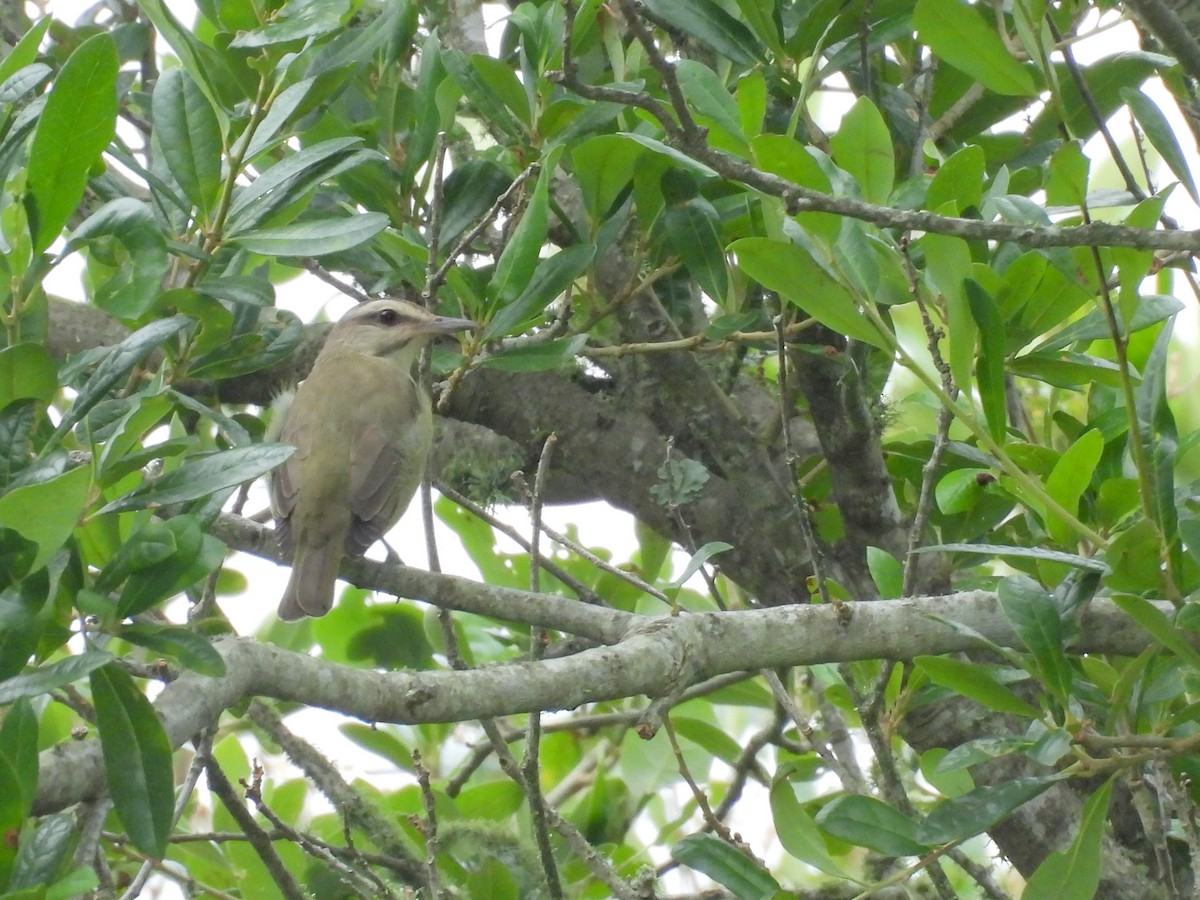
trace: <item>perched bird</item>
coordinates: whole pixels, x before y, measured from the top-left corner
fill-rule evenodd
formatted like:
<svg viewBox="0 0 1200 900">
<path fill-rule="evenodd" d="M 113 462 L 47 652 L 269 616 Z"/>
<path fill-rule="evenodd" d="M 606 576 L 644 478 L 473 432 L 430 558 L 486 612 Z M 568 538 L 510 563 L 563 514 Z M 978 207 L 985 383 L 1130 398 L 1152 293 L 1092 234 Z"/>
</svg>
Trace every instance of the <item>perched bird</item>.
<svg viewBox="0 0 1200 900">
<path fill-rule="evenodd" d="M 344 315 L 332 329 L 312 369 L 291 400 L 277 409 L 278 440 L 297 448 L 293 455 L 270 474 L 270 502 L 281 550 L 292 555 L 292 572 L 278 609 L 279 618 L 286 621 L 327 614 L 332 605 L 336 579 L 343 556 L 359 557 L 399 519 L 422 480 L 432 438 L 432 418 L 429 399 L 412 375 L 422 346 L 431 338 L 476 327 L 468 320 L 438 316 L 413 303 L 392 298 L 363 302 Z"/>
</svg>

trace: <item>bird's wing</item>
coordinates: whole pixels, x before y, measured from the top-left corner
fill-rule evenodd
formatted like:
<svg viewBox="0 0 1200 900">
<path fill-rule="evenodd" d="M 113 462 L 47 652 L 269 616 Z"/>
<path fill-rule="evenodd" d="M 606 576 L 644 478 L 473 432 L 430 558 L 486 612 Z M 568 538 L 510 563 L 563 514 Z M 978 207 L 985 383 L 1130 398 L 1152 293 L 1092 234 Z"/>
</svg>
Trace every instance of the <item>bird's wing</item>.
<svg viewBox="0 0 1200 900">
<path fill-rule="evenodd" d="M 360 556 L 389 529 L 411 497 L 411 492 L 403 491 L 404 471 L 407 460 L 402 438 L 394 429 L 372 425 L 362 426 L 355 435 L 350 450 L 350 503 L 353 516 L 351 527 L 344 542 L 347 555 Z"/>
<path fill-rule="evenodd" d="M 285 422 L 279 436 L 279 441 L 297 448 L 295 453 L 273 471 L 268 482 L 270 506 L 276 522 L 276 533 L 281 548 L 286 552 L 291 552 L 290 518 L 296 504 L 299 488 L 300 468 L 309 451 L 307 429 L 296 426 L 294 416 Z"/>
</svg>

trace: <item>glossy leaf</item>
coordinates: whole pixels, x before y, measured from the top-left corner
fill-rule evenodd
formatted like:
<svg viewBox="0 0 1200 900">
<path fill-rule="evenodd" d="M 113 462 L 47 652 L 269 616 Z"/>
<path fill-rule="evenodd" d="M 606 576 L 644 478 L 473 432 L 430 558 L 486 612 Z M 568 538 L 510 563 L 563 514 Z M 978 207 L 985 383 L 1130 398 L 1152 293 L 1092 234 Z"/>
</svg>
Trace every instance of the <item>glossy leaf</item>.
<svg viewBox="0 0 1200 900">
<path fill-rule="evenodd" d="M 114 658 L 110 652 L 99 650 L 89 650 L 0 681 L 0 704 L 6 704 L 22 698 L 33 698 L 77 681 L 110 662 Z"/>
<path fill-rule="evenodd" d="M 739 268 L 767 288 L 776 291 L 784 298 L 834 331 L 886 350 L 889 343 L 862 314 L 850 292 L 825 271 L 807 251 L 795 245 L 765 238 L 750 237 L 735 242 L 728 247 L 736 257 Z"/>
<path fill-rule="evenodd" d="M 103 205 L 77 228 L 67 245 L 66 252 L 74 251 L 102 238 L 113 238 L 123 246 L 129 258 L 128 264 L 118 266 L 113 274 L 96 287 L 92 302 L 112 315 L 127 321 L 140 320 L 153 306 L 162 293 L 162 281 L 169 268 L 167 245 L 162 233 L 162 227 L 147 203 L 129 197 L 113 200 Z"/>
<path fill-rule="evenodd" d="M 483 339 L 487 340 L 502 336 L 526 324 L 531 318 L 540 317 L 547 306 L 567 291 L 574 282 L 583 274 L 595 255 L 595 247 L 590 245 L 579 245 L 566 248 L 548 258 L 540 259 L 532 277 L 520 295 L 512 302 L 499 310 L 483 331 Z"/>
<path fill-rule="evenodd" d="M 227 671 L 224 660 L 208 639 L 190 630 L 168 626 L 145 624 L 124 625 L 119 636 L 126 641 L 178 660 L 183 666 L 200 674 L 215 678 L 223 677 Z"/>
<path fill-rule="evenodd" d="M 207 98 L 184 69 L 174 68 L 163 72 L 155 86 L 152 105 L 155 135 L 168 169 L 185 194 L 196 206 L 207 221 L 215 208 L 221 184 L 222 135 L 218 119 Z"/>
<path fill-rule="evenodd" d="M 488 367 L 513 372 L 522 372 L 545 371 L 559 368 L 574 360 L 586 342 L 586 335 L 577 335 L 571 338 L 542 341 L 507 350 L 499 355 L 487 357 L 482 363 Z"/>
<path fill-rule="evenodd" d="M 351 249 L 364 243 L 379 234 L 390 222 L 384 213 L 372 212 L 349 217 L 308 220 L 279 227 L 258 229 L 242 233 L 233 239 L 236 244 L 252 252 L 270 256 L 317 257 Z"/>
<path fill-rule="evenodd" d="M 489 295 L 497 304 L 504 305 L 515 301 L 530 280 L 537 266 L 542 247 L 546 240 L 549 212 L 549 189 L 555 166 L 551 163 L 542 169 L 528 202 L 515 229 L 496 262 L 496 268 L 489 290 Z"/>
<path fill-rule="evenodd" d="M 694 60 L 685 59 L 676 64 L 676 70 L 680 86 L 686 98 L 703 124 L 716 126 L 732 137 L 748 152 L 749 148 L 742 131 L 741 116 L 737 103 L 718 74 L 708 67 Z"/>
<path fill-rule="evenodd" d="M 173 316 L 153 321 L 126 338 L 109 352 L 88 380 L 79 391 L 74 402 L 64 415 L 56 431 L 57 436 L 64 434 L 78 422 L 101 400 L 157 347 L 192 324 L 191 320 L 183 316 Z"/>
<path fill-rule="evenodd" d="M 848 874 L 832 859 L 827 845 L 812 817 L 798 801 L 794 790 L 785 778 L 777 778 L 772 783 L 769 796 L 770 806 L 776 833 L 782 846 L 792 856 L 836 878 L 849 878 Z"/>
<path fill-rule="evenodd" d="M 1169 122 L 1153 100 L 1136 88 L 1126 87 L 1120 90 L 1120 96 L 1128 106 L 1152 145 L 1158 152 L 1171 171 L 1196 202 L 1200 204 L 1200 198 L 1187 159 Z"/>
<path fill-rule="evenodd" d="M 18 802 L 21 812 L 18 821 L 29 815 L 36 793 L 39 769 L 38 748 L 38 719 L 28 698 L 20 698 L 7 707 L 0 723 L 0 760 L 8 763 L 7 772 L 11 774 L 16 784 L 11 796 Z"/>
<path fill-rule="evenodd" d="M 830 139 L 834 161 L 855 178 L 864 199 L 870 202 L 880 204 L 886 203 L 892 191 L 895 177 L 895 162 L 891 136 L 883 119 L 875 105 L 867 97 L 860 97 L 842 119 L 839 129 Z"/>
<path fill-rule="evenodd" d="M 118 816 L 135 846 L 150 857 L 161 858 L 165 853 L 167 840 L 173 821 L 174 791 L 171 748 L 161 724 L 150 703 L 123 669 L 111 664 L 91 673 L 92 698 L 95 709 L 109 792 Z"/>
<path fill-rule="evenodd" d="M 1005 372 L 1005 355 L 1006 339 L 1004 326 L 993 298 L 975 280 L 968 280 L 965 286 L 969 307 L 980 337 L 980 349 L 976 365 L 976 380 L 985 416 L 992 439 L 998 443 L 1003 443 L 1007 426 L 1007 406 Z"/>
<path fill-rule="evenodd" d="M 1027 882 L 1022 896 L 1023 900 L 1092 900 L 1100 883 L 1102 848 L 1106 832 L 1107 817 L 1113 782 L 1109 780 L 1089 797 L 1084 806 L 1078 829 L 1068 848 L 1051 852 L 1037 868 Z"/>
<path fill-rule="evenodd" d="M 761 55 L 761 49 L 752 32 L 713 0 L 646 0 L 646 7 L 659 18 L 700 41 L 737 64 L 749 66 L 755 63 Z"/>
<path fill-rule="evenodd" d="M 904 568 L 900 561 L 885 550 L 872 546 L 867 546 L 867 566 L 880 597 L 884 599 L 897 599 L 903 595 L 903 584 Z"/>
<path fill-rule="evenodd" d="M 1022 642 L 1033 656 L 1042 681 L 1051 693 L 1061 701 L 1070 695 L 1074 674 L 1063 652 L 1063 629 L 1057 608 L 1051 596 L 1035 582 L 1025 576 L 1008 576 L 1001 581 L 997 593 L 1006 617 L 1013 626 Z"/>
<path fill-rule="evenodd" d="M 699 197 L 685 203 L 669 206 L 661 213 L 660 224 L 669 246 L 679 257 L 710 298 L 719 304 L 726 305 L 729 288 L 728 270 L 720 234 L 720 223 L 718 215 L 710 203 Z"/>
<path fill-rule="evenodd" d="M 167 505 L 195 500 L 238 485 L 267 473 L 290 457 L 296 450 L 290 445 L 273 443 L 253 445 L 191 458 L 178 468 L 151 481 L 110 503 L 100 510 L 100 514 L 139 509 L 157 509 Z"/>
<path fill-rule="evenodd" d="M 1059 775 L 1018 777 L 995 785 L 981 786 L 961 796 L 944 801 L 935 807 L 917 829 L 917 839 L 929 845 L 941 845 L 961 840 L 984 831 L 1022 805 L 1045 791 L 1063 777 Z"/>
<path fill-rule="evenodd" d="M 238 34 L 229 46 L 242 49 L 254 49 L 284 43 L 295 42 L 328 34 L 342 27 L 344 18 L 350 13 L 350 3 L 346 0 L 324 0 L 318 3 L 290 0 L 274 13 L 270 22 L 260 27 Z"/>
<path fill-rule="evenodd" d="M 117 111 L 116 85 L 118 65 L 117 47 L 110 34 L 100 33 L 89 38 L 76 48 L 63 67 L 38 118 L 30 151 L 25 202 L 34 251 L 43 251 L 56 239 L 81 200 L 92 169 L 114 136 Z"/>
<path fill-rule="evenodd" d="M 958 214 L 970 208 L 977 208 L 981 205 L 985 170 L 985 153 L 979 145 L 972 145 L 963 148 L 952 155 L 942 163 L 930 184 L 926 199 L 926 207 L 933 210 L 941 209 L 951 203 Z"/>
<path fill-rule="evenodd" d="M 1038 717 L 1038 711 L 1019 698 L 1009 689 L 997 681 L 983 668 L 976 664 L 948 657 L 936 657 L 922 656 L 914 659 L 914 664 L 935 683 L 954 691 L 996 711 L 1034 718 Z"/>
<path fill-rule="evenodd" d="M 58 391 L 57 366 L 42 344 L 20 343 L 0 349 L 0 410 L 19 399 L 32 399 L 47 404 Z"/>
<path fill-rule="evenodd" d="M 760 863 L 723 841 L 709 834 L 698 833 L 686 836 L 675 844 L 671 849 L 672 858 L 688 867 L 705 874 L 727 889 L 740 900 L 761 900 L 779 890 L 779 885 Z"/>
<path fill-rule="evenodd" d="M 1076 513 L 1082 496 L 1089 485 L 1104 448 L 1104 439 L 1099 429 L 1091 429 L 1076 440 L 1065 451 L 1046 481 L 1046 492 L 1069 512 Z M 1061 518 L 1048 512 L 1046 516 L 1046 528 L 1053 539 L 1060 543 L 1068 543 L 1072 536 L 1071 530 Z"/>
<path fill-rule="evenodd" d="M 1143 598 L 1124 595 L 1115 595 L 1112 600 L 1118 606 L 1159 643 L 1187 661 L 1188 666 L 1200 668 L 1200 652 L 1196 651 L 1185 637 L 1163 613 Z"/>
<path fill-rule="evenodd" d="M 17 487 L 0 497 L 0 527 L 10 528 L 39 546 L 37 555 L 31 567 L 34 571 L 45 564 L 65 544 L 87 507 L 92 485 L 90 468 L 81 466 L 45 481 Z"/>
<path fill-rule="evenodd" d="M 913 856 L 923 854 L 928 848 L 925 843 L 917 839 L 917 824 L 906 816 L 872 797 L 857 795 L 841 795 L 823 807 L 816 817 L 816 822 L 822 829 L 851 844 L 869 849 L 887 856 Z"/>
<path fill-rule="evenodd" d="M 989 25 L 977 9 L 961 0 L 918 0 L 913 13 L 913 21 L 920 39 L 929 46 L 938 57 L 968 74 L 982 85 L 997 93 L 1007 95 L 1032 96 L 1037 92 L 1031 75 L 1008 51 L 993 26 Z"/>
</svg>

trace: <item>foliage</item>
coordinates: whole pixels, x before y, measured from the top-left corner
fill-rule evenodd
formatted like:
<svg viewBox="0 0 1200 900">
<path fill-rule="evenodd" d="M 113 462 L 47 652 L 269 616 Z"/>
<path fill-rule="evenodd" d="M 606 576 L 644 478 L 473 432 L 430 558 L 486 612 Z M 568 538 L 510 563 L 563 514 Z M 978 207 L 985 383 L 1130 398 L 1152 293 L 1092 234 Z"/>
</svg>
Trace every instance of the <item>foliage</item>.
<svg viewBox="0 0 1200 900">
<path fill-rule="evenodd" d="M 371 895 L 650 897 L 713 881 L 735 898 L 869 895 L 908 881 L 935 895 L 1057 897 L 1185 896 L 1200 852 L 1193 807 L 1197 765 L 1198 411 L 1177 291 L 1194 303 L 1197 237 L 1167 215 L 1195 216 L 1195 143 L 1167 115 L 1172 102 L 1194 107 L 1197 72 L 1160 51 L 1143 22 L 1143 47 L 1077 61 L 1123 14 L 1102 0 L 795 2 L 791 0 L 535 0 L 493 10 L 485 46 L 480 8 L 405 0 L 202 2 L 191 24 L 160 0 L 138 0 L 97 21 L 4 21 L 12 40 L 0 64 L 0 704 L 0 898 L 135 894 L 152 873 L 226 896 Z M 253 684 L 216 700 L 204 734 L 180 733 L 147 684 L 188 674 L 214 690 L 242 676 L 219 607 L 239 586 L 235 548 L 272 557 L 268 543 L 230 530 L 246 499 L 234 494 L 292 452 L 265 439 L 263 406 L 305 357 L 314 331 L 274 304 L 305 268 L 358 294 L 407 293 L 481 325 L 457 350 L 434 355 L 443 412 L 471 426 L 436 514 L 456 532 L 490 588 L 554 592 L 640 616 L 767 615 L 764 643 L 788 640 L 788 603 L 834 603 L 852 633 L 856 603 L 965 590 L 990 591 L 1013 639 L 984 640 L 982 623 L 952 623 L 980 648 L 966 655 L 897 641 L 891 653 L 777 671 L 749 658 L 700 683 L 662 683 L 651 699 L 615 693 L 543 722 L 515 691 L 506 715 L 479 723 L 403 717 L 340 730 L 403 780 L 351 785 L 283 725 Z M 320 655 L 370 694 L 369 670 L 409 671 L 452 694 L 458 670 L 526 660 L 530 686 L 593 635 L 553 621 L 375 602 L 351 588 L 326 620 L 262 629 L 279 654 Z M 603 499 L 637 515 L 636 554 L 615 566 L 606 549 L 498 550 L 499 522 L 452 487 L 483 486 L 482 507 L 501 493 L 506 455 L 525 462 L 527 500 Z M 1089 606 L 1104 602 L 1141 629 L 1142 653 L 1118 656 L 1086 629 Z M 112 800 L 67 784 L 60 760 L 91 752 Z M 46 284 L 74 260 L 82 264 L 85 305 L 50 296 Z M 424 597 L 443 607 L 499 595 L 434 578 Z M 304 778 L 247 759 L 250 735 L 300 765 Z M 713 666 L 723 636 L 714 623 L 688 661 Z M 470 445 L 483 427 L 504 439 L 505 453 Z M 1112 138 L 1107 121 L 1132 121 L 1136 140 Z M 590 685 L 602 693 L 607 675 L 599 653 Z M 1008 860 L 990 864 L 983 833 Z M 242 779 L 258 818 L 230 786 Z M 692 559 L 672 572 L 673 545 Z"/>
</svg>

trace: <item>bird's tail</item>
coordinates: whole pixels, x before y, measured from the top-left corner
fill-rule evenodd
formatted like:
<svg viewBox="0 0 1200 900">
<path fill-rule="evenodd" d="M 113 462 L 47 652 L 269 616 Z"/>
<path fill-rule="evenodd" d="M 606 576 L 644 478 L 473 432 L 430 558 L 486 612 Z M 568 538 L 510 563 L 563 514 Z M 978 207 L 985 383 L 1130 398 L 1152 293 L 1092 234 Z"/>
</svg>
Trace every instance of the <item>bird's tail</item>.
<svg viewBox="0 0 1200 900">
<path fill-rule="evenodd" d="M 343 553 L 340 544 L 330 541 L 316 546 L 298 546 L 295 553 L 290 578 L 278 608 L 278 617 L 284 621 L 296 621 L 306 616 L 319 617 L 328 613 L 333 604 L 335 584 Z"/>
</svg>

